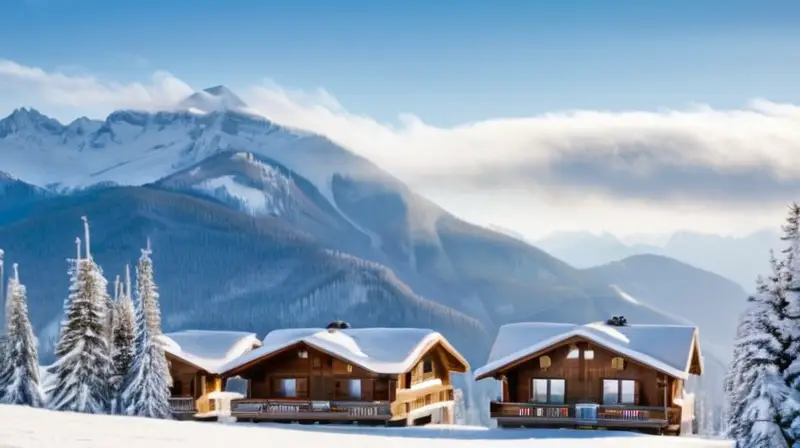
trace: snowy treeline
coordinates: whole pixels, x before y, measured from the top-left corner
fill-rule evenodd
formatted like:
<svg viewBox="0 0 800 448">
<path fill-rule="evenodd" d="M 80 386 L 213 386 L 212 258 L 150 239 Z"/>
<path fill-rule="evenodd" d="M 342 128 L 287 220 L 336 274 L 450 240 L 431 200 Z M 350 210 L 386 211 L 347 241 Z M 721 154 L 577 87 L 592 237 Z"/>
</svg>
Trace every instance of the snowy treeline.
<svg viewBox="0 0 800 448">
<path fill-rule="evenodd" d="M 787 246 L 780 255 L 770 254 L 771 272 L 756 280 L 757 291 L 748 301 L 748 308 L 740 318 L 732 362 L 724 384 L 727 397 L 727 433 L 735 442 L 737 448 L 763 448 L 800 447 L 800 205 L 795 203 L 791 207 L 783 229 L 783 238 Z"/>
<path fill-rule="evenodd" d="M 161 329 L 159 297 L 154 280 L 150 246 L 142 250 L 136 269 L 135 306 L 131 286 L 130 270 L 126 267 L 124 284 L 116 277 L 113 297 L 109 295 L 108 284 L 102 269 L 92 257 L 88 222 L 84 216 L 85 241 L 76 238 L 76 258 L 69 260 L 70 285 L 64 304 L 64 315 L 55 352 L 56 360 L 47 370 L 46 384 L 40 384 L 38 354 L 29 318 L 25 286 L 21 283 L 18 265 L 14 264 L 6 295 L 4 329 L 0 345 L 0 403 L 45 407 L 56 410 L 97 414 L 110 413 L 158 418 L 170 417 L 169 396 L 170 376 L 164 350 L 158 339 Z M 0 250 L 0 279 L 4 279 L 2 254 Z"/>
</svg>

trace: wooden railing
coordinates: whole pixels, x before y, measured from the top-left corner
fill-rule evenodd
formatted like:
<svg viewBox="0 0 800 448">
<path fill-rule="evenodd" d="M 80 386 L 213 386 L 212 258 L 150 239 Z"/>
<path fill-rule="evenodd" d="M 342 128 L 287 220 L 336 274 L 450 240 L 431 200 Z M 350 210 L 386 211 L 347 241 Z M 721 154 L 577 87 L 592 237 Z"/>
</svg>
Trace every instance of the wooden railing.
<svg viewBox="0 0 800 448">
<path fill-rule="evenodd" d="M 643 421 L 654 420 L 667 421 L 667 416 L 664 407 L 650 407 L 634 406 L 615 405 L 611 406 L 599 406 L 598 411 L 598 419 L 609 420 Z"/>
<path fill-rule="evenodd" d="M 559 405 L 543 404 L 521 403 L 490 402 L 490 411 L 492 418 L 503 417 L 559 418 L 575 418 L 575 408 L 571 405 Z"/>
<path fill-rule="evenodd" d="M 516 420 L 539 419 L 550 421 L 554 420 L 573 421 L 577 423 L 598 421 L 613 422 L 650 423 L 663 426 L 679 424 L 681 408 L 673 408 L 655 407 L 626 405 L 593 405 L 520 403 L 490 402 L 490 414 L 492 418 L 512 418 Z"/>
<path fill-rule="evenodd" d="M 231 415 L 235 416 L 266 417 L 272 417 L 278 419 L 284 416 L 288 418 L 295 417 L 312 418 L 316 416 L 323 418 L 357 419 L 364 418 L 387 418 L 391 416 L 390 406 L 389 402 L 379 401 L 368 402 L 334 401 L 284 400 L 260 399 L 239 399 L 231 401 Z"/>
<path fill-rule="evenodd" d="M 170 397 L 169 400 L 171 411 L 175 414 L 194 414 L 196 411 L 194 398 L 190 397 Z"/>
<path fill-rule="evenodd" d="M 392 405 L 392 413 L 394 417 L 405 415 L 417 409 L 430 405 L 454 400 L 454 391 L 452 385 L 437 385 L 420 389 L 406 389 L 398 391 L 397 395 L 397 399 Z"/>
</svg>

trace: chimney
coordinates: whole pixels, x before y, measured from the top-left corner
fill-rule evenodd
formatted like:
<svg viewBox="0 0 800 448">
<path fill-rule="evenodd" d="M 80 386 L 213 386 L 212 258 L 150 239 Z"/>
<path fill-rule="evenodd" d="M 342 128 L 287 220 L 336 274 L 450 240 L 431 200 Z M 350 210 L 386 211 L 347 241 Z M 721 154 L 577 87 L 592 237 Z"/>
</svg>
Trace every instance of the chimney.
<svg viewBox="0 0 800 448">
<path fill-rule="evenodd" d="M 326 328 L 329 332 L 333 332 L 336 330 L 346 329 L 351 328 L 350 324 L 344 321 L 340 320 L 336 320 L 329 323 Z"/>
</svg>

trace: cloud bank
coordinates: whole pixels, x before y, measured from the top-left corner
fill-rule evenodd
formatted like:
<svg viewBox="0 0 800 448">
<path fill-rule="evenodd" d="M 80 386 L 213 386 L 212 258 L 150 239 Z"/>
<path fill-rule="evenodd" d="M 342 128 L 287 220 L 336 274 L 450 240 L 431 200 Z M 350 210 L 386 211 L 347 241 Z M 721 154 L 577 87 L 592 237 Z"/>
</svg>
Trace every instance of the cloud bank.
<svg viewBox="0 0 800 448">
<path fill-rule="evenodd" d="M 351 113 L 323 88 L 312 92 L 291 90 L 267 81 L 236 92 L 253 108 L 277 123 L 317 132 L 371 160 L 417 188 L 439 198 L 507 191 L 520 201 L 526 197 L 540 205 L 563 206 L 566 201 L 597 204 L 624 203 L 626 210 L 648 207 L 684 207 L 718 213 L 732 207 L 767 213 L 796 198 L 800 183 L 800 106 L 757 100 L 739 109 L 722 110 L 699 104 L 682 110 L 630 111 L 568 111 L 521 118 L 495 118 L 448 128 L 434 126 L 413 115 L 401 115 L 397 124 L 382 123 L 370 117 Z M 76 117 L 83 110 L 109 111 L 121 108 L 153 110 L 169 108 L 194 90 L 170 73 L 156 72 L 148 82 L 120 83 L 89 76 L 72 76 L 0 60 L 0 83 L 23 91 L 37 107 L 53 106 L 74 108 Z"/>
</svg>

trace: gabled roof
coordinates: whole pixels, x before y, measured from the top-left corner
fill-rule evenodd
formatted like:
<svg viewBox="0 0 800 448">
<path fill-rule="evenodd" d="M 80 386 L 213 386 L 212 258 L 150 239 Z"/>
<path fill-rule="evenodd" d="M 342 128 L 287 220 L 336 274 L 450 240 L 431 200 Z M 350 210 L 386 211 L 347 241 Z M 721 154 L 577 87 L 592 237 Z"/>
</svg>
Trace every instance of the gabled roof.
<svg viewBox="0 0 800 448">
<path fill-rule="evenodd" d="M 377 374 L 399 374 L 410 370 L 428 350 L 438 343 L 455 359 L 462 365 L 460 371 L 466 371 L 469 367 L 467 362 L 447 341 L 440 333 L 431 330 L 408 328 L 374 328 L 342 329 L 301 328 L 299 329 L 283 329 L 270 332 L 263 340 L 263 346 L 228 363 L 220 370 L 230 373 L 255 362 L 263 360 L 299 344 L 303 344 Z"/>
<path fill-rule="evenodd" d="M 160 339 L 164 344 L 165 352 L 210 373 L 219 373 L 222 366 L 250 351 L 257 347 L 261 346 L 261 342 L 254 333 L 227 331 L 186 330 L 177 332 L 160 335 Z"/>
<path fill-rule="evenodd" d="M 593 323 L 584 325 L 532 322 L 508 324 L 501 327 L 490 354 L 488 363 L 474 372 L 476 380 L 493 376 L 497 372 L 548 349 L 553 346 L 574 337 L 579 337 L 673 377 L 681 379 L 687 379 L 695 349 L 700 360 L 698 334 L 697 327 L 673 325 L 641 325 L 611 326 L 600 323 Z"/>
</svg>

